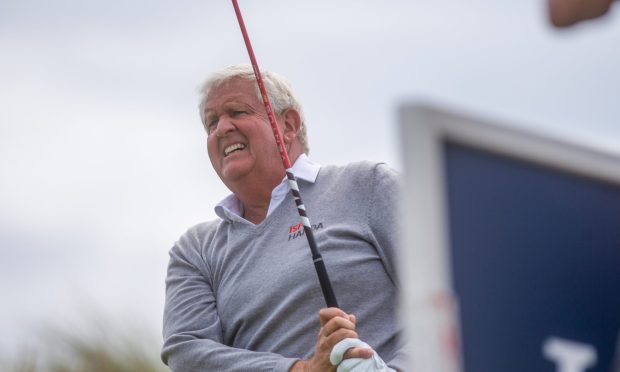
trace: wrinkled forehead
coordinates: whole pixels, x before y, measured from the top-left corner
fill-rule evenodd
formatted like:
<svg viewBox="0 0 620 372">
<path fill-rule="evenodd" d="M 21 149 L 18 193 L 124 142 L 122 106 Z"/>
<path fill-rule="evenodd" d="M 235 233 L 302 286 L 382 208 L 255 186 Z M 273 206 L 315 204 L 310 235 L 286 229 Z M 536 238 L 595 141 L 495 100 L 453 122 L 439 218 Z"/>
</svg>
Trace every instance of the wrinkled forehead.
<svg viewBox="0 0 620 372">
<path fill-rule="evenodd" d="M 246 80 L 241 78 L 235 78 L 227 80 L 211 87 L 207 93 L 205 101 L 206 105 L 205 106 L 207 110 L 224 102 L 232 100 L 237 100 L 249 104 L 255 103 L 259 97 L 255 81 Z"/>
</svg>

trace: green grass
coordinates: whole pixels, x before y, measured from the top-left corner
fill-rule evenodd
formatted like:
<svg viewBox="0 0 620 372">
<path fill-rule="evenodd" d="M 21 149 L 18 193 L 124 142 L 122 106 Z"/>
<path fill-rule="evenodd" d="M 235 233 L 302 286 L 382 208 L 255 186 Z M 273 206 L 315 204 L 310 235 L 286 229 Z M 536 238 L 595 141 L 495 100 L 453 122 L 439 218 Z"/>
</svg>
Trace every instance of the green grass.
<svg viewBox="0 0 620 372">
<path fill-rule="evenodd" d="M 169 371 L 159 358 L 160 344 L 157 337 L 134 326 L 123 326 L 106 322 L 91 320 L 85 325 L 59 328 L 55 326 L 42 331 L 34 346 L 22 346 L 19 351 L 10 357 L 0 358 L 1 371 L 24 372 L 152 372 Z"/>
</svg>

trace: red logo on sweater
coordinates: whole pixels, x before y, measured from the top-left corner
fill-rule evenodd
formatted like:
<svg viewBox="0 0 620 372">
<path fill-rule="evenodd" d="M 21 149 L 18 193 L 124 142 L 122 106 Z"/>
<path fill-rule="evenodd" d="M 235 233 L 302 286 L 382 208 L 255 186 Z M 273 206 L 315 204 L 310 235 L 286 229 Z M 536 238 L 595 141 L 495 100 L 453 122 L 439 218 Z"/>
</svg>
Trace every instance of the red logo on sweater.
<svg viewBox="0 0 620 372">
<path fill-rule="evenodd" d="M 302 223 L 297 223 L 299 224 L 292 225 L 289 227 L 289 231 L 288 240 L 289 241 L 293 240 L 301 236 L 305 235 L 305 232 L 304 227 Z M 315 224 L 311 226 L 312 230 L 315 231 L 324 227 L 322 221 L 321 223 Z"/>
</svg>

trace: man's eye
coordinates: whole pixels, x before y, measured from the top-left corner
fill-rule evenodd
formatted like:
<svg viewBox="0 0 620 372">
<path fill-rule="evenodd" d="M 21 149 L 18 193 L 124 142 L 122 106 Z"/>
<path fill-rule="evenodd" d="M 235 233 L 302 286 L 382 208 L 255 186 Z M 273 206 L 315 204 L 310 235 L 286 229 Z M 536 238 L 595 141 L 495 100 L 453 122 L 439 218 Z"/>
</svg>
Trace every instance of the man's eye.
<svg viewBox="0 0 620 372">
<path fill-rule="evenodd" d="M 207 122 L 207 133 L 209 133 L 209 134 L 215 130 L 217 126 L 218 120 L 219 119 L 215 118 L 208 121 Z"/>
<path fill-rule="evenodd" d="M 231 112 L 231 116 L 234 117 L 239 116 L 247 113 L 245 112 L 247 111 L 239 110 L 234 110 Z"/>
</svg>

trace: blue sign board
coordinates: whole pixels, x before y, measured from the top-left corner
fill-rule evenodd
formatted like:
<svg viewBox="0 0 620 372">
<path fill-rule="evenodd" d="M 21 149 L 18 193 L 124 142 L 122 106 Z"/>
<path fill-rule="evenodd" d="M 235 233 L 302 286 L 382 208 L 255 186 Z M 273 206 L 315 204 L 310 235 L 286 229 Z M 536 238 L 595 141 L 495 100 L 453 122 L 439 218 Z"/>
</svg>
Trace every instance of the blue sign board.
<svg viewBox="0 0 620 372">
<path fill-rule="evenodd" d="M 462 345 L 462 367 L 465 372 L 607 372 L 619 370 L 618 352 L 620 332 L 620 185 L 458 144 L 444 141 L 444 171 L 450 240 L 449 249 L 452 285 L 458 302 Z"/>
</svg>

